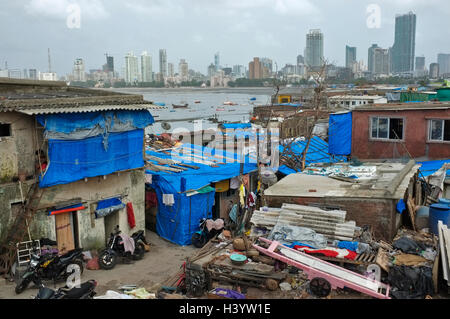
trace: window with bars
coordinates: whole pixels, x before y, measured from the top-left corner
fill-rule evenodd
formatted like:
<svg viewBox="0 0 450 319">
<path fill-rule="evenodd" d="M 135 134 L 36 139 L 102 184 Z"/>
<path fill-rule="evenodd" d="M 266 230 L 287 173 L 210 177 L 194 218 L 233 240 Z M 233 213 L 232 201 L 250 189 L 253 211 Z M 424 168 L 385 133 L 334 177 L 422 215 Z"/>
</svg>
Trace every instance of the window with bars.
<svg viewBox="0 0 450 319">
<path fill-rule="evenodd" d="M 374 139 L 397 140 L 403 140 L 404 130 L 404 119 L 400 118 L 376 117 L 372 117 L 371 122 L 371 138 Z"/>
<path fill-rule="evenodd" d="M 432 119 L 434 120 L 429 120 L 429 130 L 428 139 L 431 141 L 450 141 L 450 120 L 438 119 Z"/>
</svg>

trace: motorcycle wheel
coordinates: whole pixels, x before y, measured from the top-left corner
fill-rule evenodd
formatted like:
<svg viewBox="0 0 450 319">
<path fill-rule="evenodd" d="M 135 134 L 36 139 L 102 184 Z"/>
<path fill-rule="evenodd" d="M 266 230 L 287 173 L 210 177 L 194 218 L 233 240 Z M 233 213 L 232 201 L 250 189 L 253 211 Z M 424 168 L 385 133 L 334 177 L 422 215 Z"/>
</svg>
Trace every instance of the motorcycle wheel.
<svg viewBox="0 0 450 319">
<path fill-rule="evenodd" d="M 15 290 L 16 294 L 19 294 L 23 292 L 28 286 L 31 280 L 28 278 L 23 278 L 25 279 L 21 279 L 21 280 L 16 286 Z"/>
<path fill-rule="evenodd" d="M 113 254 L 111 254 L 107 251 L 103 251 L 99 256 L 99 263 L 100 267 L 106 270 L 110 270 L 110 269 L 114 268 L 117 262 L 117 256 Z"/>
<path fill-rule="evenodd" d="M 135 250 L 132 256 L 133 259 L 136 260 L 141 260 L 144 256 L 145 252 L 145 248 L 143 244 L 142 243 L 138 243 L 135 248 Z"/>
</svg>

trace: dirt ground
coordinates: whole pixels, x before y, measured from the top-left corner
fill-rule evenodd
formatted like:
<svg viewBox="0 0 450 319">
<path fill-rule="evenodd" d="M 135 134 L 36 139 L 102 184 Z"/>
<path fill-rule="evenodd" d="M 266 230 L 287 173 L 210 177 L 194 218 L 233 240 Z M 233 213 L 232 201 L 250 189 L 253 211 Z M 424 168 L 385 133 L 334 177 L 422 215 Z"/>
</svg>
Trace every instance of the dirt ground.
<svg viewBox="0 0 450 319">
<path fill-rule="evenodd" d="M 155 233 L 147 230 L 146 236 L 151 245 L 150 251 L 145 254 L 143 259 L 132 264 L 124 264 L 118 263 L 114 269 L 110 270 L 91 270 L 85 269 L 81 279 L 82 283 L 93 278 L 99 283 L 96 289 L 97 295 L 103 295 L 108 290 L 113 290 L 119 292 L 118 288 L 124 285 L 136 285 L 147 289 L 166 280 L 178 272 L 186 257 L 193 255 L 197 249 L 193 246 L 182 247 L 164 240 Z M 15 283 L 0 278 L 0 299 L 27 299 L 34 298 L 38 290 L 32 285 L 20 295 L 16 295 L 15 290 Z M 50 288 L 54 288 L 53 282 L 45 284 Z M 58 287 L 63 286 L 64 282 L 56 286 Z"/>
</svg>

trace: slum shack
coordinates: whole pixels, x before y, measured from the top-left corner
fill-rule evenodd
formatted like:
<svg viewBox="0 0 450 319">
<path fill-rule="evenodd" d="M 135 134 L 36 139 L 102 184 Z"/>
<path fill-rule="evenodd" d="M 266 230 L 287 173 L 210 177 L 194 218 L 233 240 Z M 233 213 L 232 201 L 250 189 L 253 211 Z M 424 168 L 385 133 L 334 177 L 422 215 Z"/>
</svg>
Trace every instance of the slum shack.
<svg viewBox="0 0 450 319">
<path fill-rule="evenodd" d="M 220 149 L 214 149 L 186 143 L 179 146 L 166 149 L 156 149 L 151 142 L 147 147 L 146 156 L 147 164 L 146 174 L 147 210 L 148 222 L 155 229 L 159 236 L 179 245 L 190 245 L 192 235 L 199 230 L 199 224 L 202 218 L 211 219 L 223 219 L 228 220 L 231 207 L 239 204 L 241 199 L 256 191 L 256 159 Z"/>
<path fill-rule="evenodd" d="M 291 174 L 266 190 L 264 196 L 268 207 L 281 207 L 283 203 L 288 203 L 336 209 L 346 211 L 348 220 L 354 220 L 359 227 L 367 225 L 372 227 L 375 237 L 387 241 L 392 240 L 401 224 L 401 216 L 396 209 L 398 202 L 414 194 L 414 188 L 417 178 L 419 165 L 412 161 L 408 164 L 394 163 L 365 163 L 360 166 L 353 166 L 349 163 L 319 166 L 319 164 L 308 167 L 303 173 Z"/>
<path fill-rule="evenodd" d="M 149 111 L 156 107 L 145 101 L 141 95 L 131 95 L 72 87 L 67 86 L 65 82 L 0 79 L 0 231 L 2 247 L 1 271 L 7 271 L 13 262 L 19 242 L 39 241 L 42 237 L 56 242 L 59 253 L 76 248 L 93 249 L 103 248 L 114 227 L 120 225 L 121 230 L 127 233 L 134 227 L 144 229 L 144 187 L 145 183 L 144 162 L 144 129 L 155 121 Z M 127 212 L 134 214 L 134 226 L 129 223 Z"/>
</svg>

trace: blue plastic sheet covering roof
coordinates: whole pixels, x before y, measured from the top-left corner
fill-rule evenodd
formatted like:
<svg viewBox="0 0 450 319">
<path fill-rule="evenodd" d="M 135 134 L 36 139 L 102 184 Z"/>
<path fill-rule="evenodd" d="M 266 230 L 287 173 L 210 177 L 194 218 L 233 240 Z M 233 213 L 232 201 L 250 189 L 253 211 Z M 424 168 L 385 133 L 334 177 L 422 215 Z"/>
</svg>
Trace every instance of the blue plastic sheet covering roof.
<svg viewBox="0 0 450 319">
<path fill-rule="evenodd" d="M 146 173 L 152 175 L 151 187 L 155 190 L 158 199 L 157 232 L 163 238 L 180 245 L 190 245 L 192 235 L 199 230 L 199 221 L 203 218 L 211 218 L 214 203 L 215 191 L 188 196 L 188 191 L 199 190 L 213 183 L 229 179 L 240 175 L 240 155 L 222 150 L 214 150 L 210 148 L 191 144 L 185 144 L 170 155 L 149 150 L 145 151 L 149 155 L 164 159 L 170 159 L 199 167 L 199 169 L 189 169 L 179 173 L 157 172 L 146 169 Z M 257 170 L 256 162 L 247 156 L 245 160 L 243 173 L 246 174 Z M 173 195 L 173 205 L 165 205 L 164 200 L 165 193 Z M 217 161 L 217 167 L 213 167 L 195 160 L 203 157 L 205 163 Z M 149 160 L 155 164 L 158 162 Z"/>
<path fill-rule="evenodd" d="M 251 123 L 226 123 L 222 124 L 222 127 L 226 129 L 236 129 L 240 128 L 243 129 L 250 128 L 252 127 Z"/>
<path fill-rule="evenodd" d="M 154 119 L 150 112 L 145 110 L 137 111 L 124 111 L 88 112 L 90 113 L 69 113 L 53 114 L 39 115 L 36 117 L 38 122 L 44 127 L 46 131 L 70 134 L 78 130 L 90 130 L 96 127 L 109 130 L 113 130 L 115 126 L 120 124 L 125 125 L 127 124 L 133 127 L 133 129 L 142 129 L 154 123 Z"/>
<path fill-rule="evenodd" d="M 347 161 L 346 157 L 342 156 L 331 156 L 328 152 L 328 144 L 323 140 L 319 137 L 313 136 L 309 147 L 306 156 L 306 160 L 305 162 L 306 166 L 316 163 L 330 163 L 345 162 Z M 297 155 L 301 155 L 306 147 L 307 141 L 299 140 L 293 144 L 291 150 Z M 297 173 L 295 170 L 284 165 L 278 168 L 280 172 L 286 175 Z M 283 152 L 284 147 L 280 144 L 280 153 Z"/>
<path fill-rule="evenodd" d="M 144 129 L 109 134 L 109 147 L 105 150 L 103 136 L 98 136 L 81 140 L 49 140 L 49 164 L 46 172 L 44 176 L 40 178 L 40 187 L 43 188 L 62 184 L 66 184 L 83 179 L 83 178 L 107 175 L 119 171 L 144 167 L 143 152 L 143 147 Z"/>
<path fill-rule="evenodd" d="M 352 137 L 352 112 L 347 112 L 345 113 L 340 113 L 330 114 L 329 123 L 329 146 L 328 153 L 334 155 L 351 155 Z"/>
<path fill-rule="evenodd" d="M 450 159 L 449 159 L 444 160 L 428 161 L 419 162 L 417 163 L 422 165 L 419 169 L 423 177 L 427 177 L 427 176 L 431 175 L 440 169 L 441 169 L 444 164 L 449 163 L 450 163 Z M 450 176 L 450 170 L 447 170 L 446 176 Z"/>
<path fill-rule="evenodd" d="M 115 197 L 117 198 L 113 198 L 104 200 L 98 202 L 97 207 L 95 212 L 96 218 L 104 217 L 118 210 L 122 209 L 126 206 L 125 205 L 120 199 L 121 198 Z"/>
<path fill-rule="evenodd" d="M 190 144 L 183 144 L 183 146 L 173 151 L 170 155 L 147 150 L 146 154 L 164 159 L 171 159 L 199 167 L 199 170 L 191 169 L 178 173 L 157 172 L 146 169 L 146 174 L 157 175 L 161 178 L 158 180 L 165 180 L 171 188 L 170 193 L 198 190 L 213 183 L 229 179 L 240 175 L 240 161 L 241 155 L 223 150 L 215 150 L 211 148 Z M 257 170 L 256 159 L 246 155 L 243 170 L 244 175 Z M 199 163 L 200 158 L 210 162 L 217 161 L 217 167 L 213 167 L 205 164 Z M 186 181 L 186 185 L 181 186 L 182 178 Z M 152 161 L 156 164 L 158 162 Z"/>
</svg>

